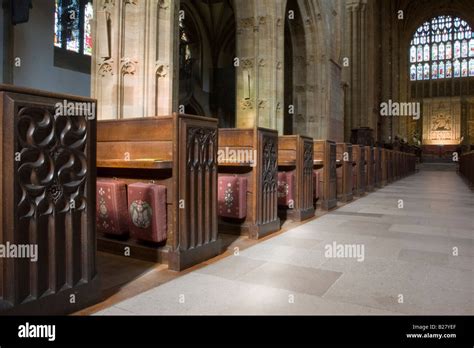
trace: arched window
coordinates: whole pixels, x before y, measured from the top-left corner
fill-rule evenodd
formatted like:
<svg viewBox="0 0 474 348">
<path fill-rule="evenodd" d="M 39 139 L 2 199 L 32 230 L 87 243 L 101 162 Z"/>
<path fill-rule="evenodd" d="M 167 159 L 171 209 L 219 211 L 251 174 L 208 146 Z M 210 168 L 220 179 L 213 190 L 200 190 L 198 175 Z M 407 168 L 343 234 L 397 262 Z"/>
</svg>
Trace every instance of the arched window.
<svg viewBox="0 0 474 348">
<path fill-rule="evenodd" d="M 474 76 L 474 34 L 467 22 L 458 17 L 446 16 L 440 16 L 434 18 L 420 26 L 416 31 L 411 41 L 409 51 L 409 75 L 411 81 L 428 80 L 433 80 Z"/>
<path fill-rule="evenodd" d="M 55 65 L 61 67 L 84 72 L 90 72 L 90 57 L 92 53 L 92 32 L 91 28 L 93 16 L 93 11 L 92 0 L 55 0 L 55 15 L 54 38 L 55 60 Z"/>
</svg>

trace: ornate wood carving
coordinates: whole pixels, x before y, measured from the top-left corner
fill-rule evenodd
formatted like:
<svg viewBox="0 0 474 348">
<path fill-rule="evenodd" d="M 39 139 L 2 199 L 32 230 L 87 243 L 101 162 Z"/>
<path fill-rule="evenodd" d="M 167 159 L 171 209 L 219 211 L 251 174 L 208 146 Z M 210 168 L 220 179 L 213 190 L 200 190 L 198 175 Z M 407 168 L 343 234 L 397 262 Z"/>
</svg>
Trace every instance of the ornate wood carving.
<svg viewBox="0 0 474 348">
<path fill-rule="evenodd" d="M 83 116 L 59 115 L 54 108 L 56 102 L 74 102 L 70 97 L 43 92 L 11 88 L 14 93 L 4 92 L 0 87 L 0 96 L 4 101 L 4 108 L 0 112 L 0 119 L 8 135 L 3 141 L 4 173 L 2 207 L 4 213 L 0 243 L 37 246 L 37 262 L 23 258 L 12 258 L 4 261 L 1 271 L 7 276 L 0 280 L 0 308 L 11 308 L 10 313 L 44 313 L 46 305 L 48 314 L 64 314 L 72 312 L 99 295 L 96 273 L 95 252 L 95 165 L 95 120 L 88 120 Z M 68 297 L 73 292 L 77 297 L 76 303 L 70 303 Z M 94 103 L 92 100 L 82 99 L 80 103 Z"/>
<path fill-rule="evenodd" d="M 180 175 L 187 177 L 189 181 L 186 183 L 185 187 L 180 187 L 180 199 L 184 200 L 184 216 L 181 216 L 180 226 L 184 227 L 180 230 L 179 244 L 179 250 L 185 250 L 192 249 L 197 247 L 217 240 L 217 231 L 216 216 L 217 208 L 216 204 L 217 184 L 217 160 L 216 156 L 217 142 L 217 128 L 192 127 L 187 128 L 186 147 L 187 151 L 186 162 L 186 169 L 181 171 Z"/>
<path fill-rule="evenodd" d="M 261 181 L 262 195 L 260 198 L 260 204 L 257 208 L 258 215 L 257 216 L 257 224 L 265 224 L 273 222 L 278 219 L 276 201 L 277 203 L 278 173 L 278 167 L 277 163 L 278 159 L 277 152 L 278 148 L 277 139 L 267 134 L 262 136 L 261 142 L 262 150 L 262 160 Z"/>
</svg>

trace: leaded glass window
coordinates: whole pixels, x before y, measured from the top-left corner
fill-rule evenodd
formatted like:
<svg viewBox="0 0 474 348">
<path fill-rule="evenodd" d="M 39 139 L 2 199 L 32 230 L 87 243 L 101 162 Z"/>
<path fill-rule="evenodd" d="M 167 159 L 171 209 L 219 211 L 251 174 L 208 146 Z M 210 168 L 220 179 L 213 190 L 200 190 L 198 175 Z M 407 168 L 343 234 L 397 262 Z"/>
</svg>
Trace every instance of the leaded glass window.
<svg viewBox="0 0 474 348">
<path fill-rule="evenodd" d="M 458 17 L 446 16 L 438 16 L 424 23 L 418 28 L 413 36 L 410 46 L 409 53 L 409 72 L 411 81 L 428 80 L 474 76 L 474 34 L 467 22 Z"/>
<path fill-rule="evenodd" d="M 54 46 L 67 51 L 84 55 L 92 55 L 92 40 L 91 27 L 93 16 L 93 8 L 91 0 L 55 0 L 55 14 L 54 37 Z"/>
</svg>

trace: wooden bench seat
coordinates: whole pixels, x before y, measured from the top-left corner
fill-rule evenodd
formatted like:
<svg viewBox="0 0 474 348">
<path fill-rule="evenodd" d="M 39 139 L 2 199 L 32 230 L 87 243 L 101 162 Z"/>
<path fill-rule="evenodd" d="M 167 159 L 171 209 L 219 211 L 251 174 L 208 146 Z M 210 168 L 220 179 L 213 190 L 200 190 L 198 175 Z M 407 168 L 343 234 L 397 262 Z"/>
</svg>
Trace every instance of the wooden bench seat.
<svg viewBox="0 0 474 348">
<path fill-rule="evenodd" d="M 278 171 L 295 174 L 295 187 L 293 201 L 287 206 L 278 206 L 283 219 L 287 217 L 295 221 L 302 221 L 314 217 L 315 210 L 313 200 L 314 185 L 313 174 L 313 139 L 311 138 L 299 135 L 290 135 L 286 136 L 280 136 L 278 140 Z"/>
<path fill-rule="evenodd" d="M 257 239 L 263 237 L 280 229 L 280 221 L 277 211 L 278 132 L 274 130 L 262 128 L 253 128 L 251 129 L 219 129 L 219 154 L 218 158 L 219 174 L 231 174 L 244 176 L 247 180 L 246 218 L 239 220 L 224 218 L 219 218 L 219 231 L 227 233 L 235 233 L 247 235 L 252 239 Z"/>
<path fill-rule="evenodd" d="M 152 182 L 166 187 L 166 206 L 168 238 L 163 245 L 145 245 L 132 239 L 125 241 L 117 241 L 105 236 L 98 236 L 98 246 L 100 250 L 123 254 L 123 249 L 128 246 L 131 250 L 130 256 L 169 264 L 169 269 L 179 271 L 206 260 L 219 254 L 220 248 L 217 232 L 217 120 L 196 116 L 174 114 L 170 116 L 117 120 L 99 121 L 97 136 L 97 166 L 98 176 L 105 178 L 118 178 L 128 184 L 140 182 L 148 183 Z"/>
<path fill-rule="evenodd" d="M 320 205 L 323 210 L 329 210 L 335 208 L 337 205 L 337 179 L 336 156 L 337 151 L 335 142 L 328 140 L 315 140 L 313 149 L 314 153 L 314 169 L 320 171 L 320 180 L 321 188 Z"/>
<path fill-rule="evenodd" d="M 339 201 L 345 202 L 349 202 L 353 200 L 353 157 L 352 144 L 348 143 L 337 143 L 336 146 L 337 186 L 337 197 Z"/>
</svg>

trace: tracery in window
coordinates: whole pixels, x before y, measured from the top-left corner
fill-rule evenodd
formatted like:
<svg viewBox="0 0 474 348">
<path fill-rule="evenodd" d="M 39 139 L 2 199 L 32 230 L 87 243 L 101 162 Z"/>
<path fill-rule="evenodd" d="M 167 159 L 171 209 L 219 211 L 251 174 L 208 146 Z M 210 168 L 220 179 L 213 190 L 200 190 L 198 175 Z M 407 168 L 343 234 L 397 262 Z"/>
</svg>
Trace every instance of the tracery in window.
<svg viewBox="0 0 474 348">
<path fill-rule="evenodd" d="M 467 22 L 458 17 L 446 16 L 438 16 L 424 23 L 417 29 L 412 39 L 409 50 L 409 75 L 411 81 L 430 80 L 474 76 L 474 34 Z"/>
</svg>

